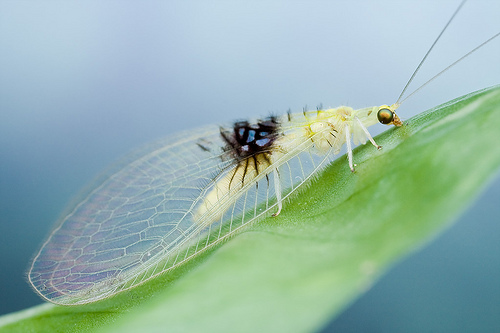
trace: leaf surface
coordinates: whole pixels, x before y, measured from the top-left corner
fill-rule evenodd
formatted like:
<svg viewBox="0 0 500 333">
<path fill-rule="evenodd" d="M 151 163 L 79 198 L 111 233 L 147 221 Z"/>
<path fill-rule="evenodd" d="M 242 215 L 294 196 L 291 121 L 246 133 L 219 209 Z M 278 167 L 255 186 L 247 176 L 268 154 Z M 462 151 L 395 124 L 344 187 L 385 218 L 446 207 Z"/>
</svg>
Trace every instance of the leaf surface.
<svg viewBox="0 0 500 333">
<path fill-rule="evenodd" d="M 368 145 L 357 148 L 353 155 L 358 166 L 356 172 L 351 174 L 345 156 L 339 158 L 302 191 L 288 202 L 279 217 L 262 219 L 227 241 L 214 247 L 178 268 L 132 290 L 103 301 L 82 306 L 66 307 L 45 305 L 0 317 L 0 332 L 19 331 L 87 332 L 100 328 L 100 332 L 235 332 L 299 332 L 317 330 L 368 288 L 396 262 L 438 235 L 468 206 L 500 169 L 500 88 L 496 87 L 468 95 L 418 115 L 407 121 L 403 127 L 390 129 L 375 139 L 384 148 L 379 151 Z"/>
</svg>

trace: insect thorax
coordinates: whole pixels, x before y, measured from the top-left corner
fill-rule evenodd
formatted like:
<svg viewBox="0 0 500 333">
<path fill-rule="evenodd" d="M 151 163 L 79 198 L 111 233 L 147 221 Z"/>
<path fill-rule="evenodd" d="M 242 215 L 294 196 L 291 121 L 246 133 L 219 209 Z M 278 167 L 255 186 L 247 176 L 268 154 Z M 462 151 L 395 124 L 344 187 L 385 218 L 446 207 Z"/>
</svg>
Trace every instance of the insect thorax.
<svg viewBox="0 0 500 333">
<path fill-rule="evenodd" d="M 281 148 L 278 144 L 281 130 L 281 125 L 277 117 L 271 117 L 252 123 L 245 121 L 235 122 L 231 130 L 220 128 L 220 135 L 225 144 L 223 148 L 224 154 L 223 158 L 232 160 L 231 167 L 217 175 L 212 188 L 208 192 L 199 208 L 195 211 L 195 220 L 201 223 L 218 219 L 230 205 L 236 201 L 244 189 L 268 174 L 273 162 L 273 153 L 279 153 Z"/>
<path fill-rule="evenodd" d="M 228 154 L 237 161 L 242 161 L 252 156 L 258 155 L 263 153 L 267 154 L 272 151 L 277 139 L 280 128 L 280 124 L 277 118 L 272 116 L 264 120 L 260 120 L 255 123 L 250 123 L 247 121 L 241 121 L 234 123 L 232 130 L 228 130 L 223 128 L 220 129 L 221 136 L 226 145 L 223 149 Z"/>
</svg>

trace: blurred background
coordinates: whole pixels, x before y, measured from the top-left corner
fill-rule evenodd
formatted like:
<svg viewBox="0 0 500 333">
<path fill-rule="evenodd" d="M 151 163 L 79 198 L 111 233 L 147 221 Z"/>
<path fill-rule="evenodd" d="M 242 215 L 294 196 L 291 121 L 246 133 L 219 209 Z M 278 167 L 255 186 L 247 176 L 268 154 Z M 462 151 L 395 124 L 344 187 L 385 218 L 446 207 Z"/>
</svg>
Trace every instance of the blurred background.
<svg viewBox="0 0 500 333">
<path fill-rule="evenodd" d="M 77 2 L 49 1 L 0 1 L 0 315 L 42 303 L 28 285 L 25 273 L 31 258 L 67 205 L 88 184 L 108 166 L 136 148 L 174 132 L 207 124 L 284 112 L 288 109 L 299 111 L 304 107 L 349 105 L 355 108 L 394 103 L 417 64 L 458 5 L 457 1 L 269 1 L 243 3 L 228 1 L 111 1 Z M 426 248 L 397 265 L 371 289 L 338 318 L 325 326 L 325 331 L 406 332 L 492 331 L 500 326 L 500 216 L 500 180 L 498 176 L 454 226 Z M 463 94 L 500 83 L 500 38 L 461 63 L 406 102 L 399 110 L 399 115 L 404 119 Z M 431 55 L 409 91 L 500 30 L 500 1 L 477 1 L 467 3 Z M 376 124 L 372 134 L 386 129 Z"/>
</svg>

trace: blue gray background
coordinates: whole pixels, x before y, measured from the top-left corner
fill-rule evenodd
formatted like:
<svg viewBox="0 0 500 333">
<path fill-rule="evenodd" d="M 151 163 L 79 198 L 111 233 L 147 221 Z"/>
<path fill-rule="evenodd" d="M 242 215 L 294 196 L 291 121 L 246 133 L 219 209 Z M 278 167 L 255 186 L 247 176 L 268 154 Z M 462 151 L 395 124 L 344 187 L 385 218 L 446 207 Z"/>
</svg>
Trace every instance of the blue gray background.
<svg viewBox="0 0 500 333">
<path fill-rule="evenodd" d="M 16 311 L 42 302 L 26 283 L 25 270 L 31 257 L 71 199 L 107 166 L 141 145 L 179 130 L 253 116 L 284 112 L 289 108 L 297 112 L 305 105 L 336 106 L 346 104 L 355 108 L 394 102 L 417 64 L 459 3 L 455 1 L 278 1 L 247 2 L 100 1 L 80 2 L 48 1 L 0 1 L 0 313 Z M 358 300 L 326 329 L 373 332 L 404 331 L 492 331 L 500 326 L 500 241 L 500 181 L 498 177 L 454 227 L 429 246 L 393 268 L 374 288 Z M 403 119 L 465 93 L 500 83 L 500 38 L 462 63 L 404 104 L 398 112 Z M 498 1 L 469 1 L 452 24 L 420 73 L 413 88 L 492 35 L 500 30 Z M 382 131 L 383 125 L 375 125 L 374 133 Z"/>
</svg>

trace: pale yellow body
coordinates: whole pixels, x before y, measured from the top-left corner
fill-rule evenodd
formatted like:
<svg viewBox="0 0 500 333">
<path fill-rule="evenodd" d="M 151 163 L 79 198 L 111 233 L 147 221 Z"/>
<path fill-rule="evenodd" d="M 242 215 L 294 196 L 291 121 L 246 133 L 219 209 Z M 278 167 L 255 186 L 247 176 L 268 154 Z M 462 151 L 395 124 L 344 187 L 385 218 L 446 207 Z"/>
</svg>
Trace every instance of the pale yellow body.
<svg viewBox="0 0 500 333">
<path fill-rule="evenodd" d="M 350 169 L 354 172 L 354 165 L 352 159 L 351 137 L 355 144 L 365 144 L 368 139 L 373 145 L 379 148 L 366 128 L 379 122 L 377 118 L 377 112 L 384 108 L 393 111 L 398 107 L 384 105 L 379 107 L 370 107 L 356 110 L 350 107 L 344 106 L 322 110 L 308 111 L 302 113 L 290 114 L 280 118 L 280 136 L 271 151 L 263 153 L 239 162 L 233 168 L 216 180 L 213 187 L 204 198 L 202 203 L 194 213 L 194 220 L 202 224 L 209 224 L 221 218 L 225 211 L 251 186 L 261 179 L 273 172 L 277 173 L 281 165 L 294 156 L 307 150 L 319 155 L 323 155 L 333 151 L 334 155 L 339 153 L 343 145 L 346 143 Z M 275 181 L 278 204 L 278 211 L 275 215 L 279 214 L 282 206 L 280 195 L 281 190 L 279 181 Z M 397 115 L 393 125 L 399 126 L 401 123 Z M 275 179 L 280 176 L 275 173 Z"/>
</svg>

